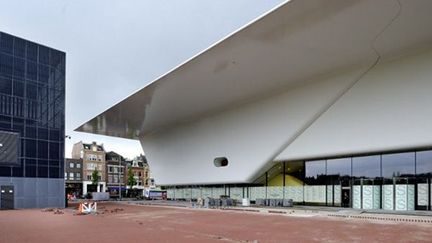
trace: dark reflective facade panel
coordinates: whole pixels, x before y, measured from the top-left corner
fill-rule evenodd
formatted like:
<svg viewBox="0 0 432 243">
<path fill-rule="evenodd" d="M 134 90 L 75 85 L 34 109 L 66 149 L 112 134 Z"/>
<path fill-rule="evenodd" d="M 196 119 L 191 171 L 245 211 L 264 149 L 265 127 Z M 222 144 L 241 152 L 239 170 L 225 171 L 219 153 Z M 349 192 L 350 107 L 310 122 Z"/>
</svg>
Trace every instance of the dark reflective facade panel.
<svg viewBox="0 0 432 243">
<path fill-rule="evenodd" d="M 381 156 L 379 155 L 374 155 L 372 156 L 353 157 L 352 161 L 353 173 L 353 177 L 362 178 L 370 178 L 372 179 L 381 177 Z"/>
<path fill-rule="evenodd" d="M 341 158 L 339 159 L 335 159 L 327 160 L 327 172 L 326 174 L 330 176 L 341 176 L 339 177 L 347 176 L 351 176 L 351 158 Z"/>
<path fill-rule="evenodd" d="M 422 151 L 416 153 L 416 174 L 422 176 L 422 175 L 425 176 L 431 177 L 432 175 L 432 151 Z"/>
<path fill-rule="evenodd" d="M 415 152 L 409 152 L 407 153 L 386 154 L 382 155 L 382 176 L 385 178 L 402 177 L 411 176 L 415 176 Z"/>
<path fill-rule="evenodd" d="M 4 33 L 0 31 L 0 131 L 13 132 L 19 134 L 19 166 L 0 166 L 0 176 L 55 178 L 63 178 L 64 174 L 60 172 L 64 155 L 64 141 L 65 71 L 65 53 Z"/>
</svg>

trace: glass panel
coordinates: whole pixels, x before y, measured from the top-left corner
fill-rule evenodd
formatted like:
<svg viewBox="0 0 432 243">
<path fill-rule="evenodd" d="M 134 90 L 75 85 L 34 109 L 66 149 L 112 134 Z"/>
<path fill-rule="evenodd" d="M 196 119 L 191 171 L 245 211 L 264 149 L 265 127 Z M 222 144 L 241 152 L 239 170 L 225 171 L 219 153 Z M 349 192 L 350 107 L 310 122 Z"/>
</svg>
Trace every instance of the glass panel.
<svg viewBox="0 0 432 243">
<path fill-rule="evenodd" d="M 305 183 L 309 185 L 325 185 L 326 181 L 326 165 L 324 160 L 319 160 L 321 161 L 309 161 L 305 162 Z"/>
<path fill-rule="evenodd" d="M 416 165 L 416 174 L 420 176 L 431 176 L 432 174 L 432 151 L 424 151 L 420 152 L 417 152 L 416 157 L 417 160 Z"/>
<path fill-rule="evenodd" d="M 6 94 L 7 95 L 11 95 L 12 93 L 12 80 L 10 78 L 6 78 L 0 77 L 0 93 Z"/>
<path fill-rule="evenodd" d="M 24 40 L 19 38 L 15 38 L 14 41 L 14 55 L 17 56 L 24 58 L 25 57 L 26 45 L 26 41 Z"/>
<path fill-rule="evenodd" d="M 401 177 L 414 176 L 415 172 L 415 155 L 414 151 L 409 153 L 404 153 L 392 154 L 382 155 L 382 176 L 386 178 Z"/>
<path fill-rule="evenodd" d="M 327 175 L 330 176 L 338 176 L 342 177 L 347 176 L 351 176 L 351 158 L 344 158 L 340 159 L 337 159 L 327 160 Z"/>
<path fill-rule="evenodd" d="M 267 172 L 268 177 L 267 184 L 268 182 L 267 186 L 283 186 L 283 164 L 281 163 L 279 163 L 274 166 Z"/>
<path fill-rule="evenodd" d="M 380 161 L 381 159 L 379 155 L 375 156 L 354 157 L 353 160 L 353 177 L 362 178 L 377 178 L 381 177 L 381 170 Z"/>
<path fill-rule="evenodd" d="M 1 33 L 0 46 L 0 50 L 7 53 L 12 54 L 13 52 L 13 43 L 14 39 L 13 36 L 5 33 Z"/>
</svg>

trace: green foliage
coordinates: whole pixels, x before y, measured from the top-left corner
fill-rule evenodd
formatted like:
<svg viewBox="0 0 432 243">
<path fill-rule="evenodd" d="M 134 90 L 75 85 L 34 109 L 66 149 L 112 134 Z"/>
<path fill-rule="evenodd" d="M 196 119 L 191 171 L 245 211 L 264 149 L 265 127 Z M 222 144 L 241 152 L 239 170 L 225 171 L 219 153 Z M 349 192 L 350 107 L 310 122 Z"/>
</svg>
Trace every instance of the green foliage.
<svg viewBox="0 0 432 243">
<path fill-rule="evenodd" d="M 92 183 L 93 185 L 97 185 L 99 182 L 99 174 L 96 168 L 95 168 L 93 172 L 92 173 Z"/>
<path fill-rule="evenodd" d="M 131 190 L 137 183 L 137 182 L 132 171 L 131 167 L 129 167 L 128 170 L 128 176 L 127 183 Z"/>
</svg>

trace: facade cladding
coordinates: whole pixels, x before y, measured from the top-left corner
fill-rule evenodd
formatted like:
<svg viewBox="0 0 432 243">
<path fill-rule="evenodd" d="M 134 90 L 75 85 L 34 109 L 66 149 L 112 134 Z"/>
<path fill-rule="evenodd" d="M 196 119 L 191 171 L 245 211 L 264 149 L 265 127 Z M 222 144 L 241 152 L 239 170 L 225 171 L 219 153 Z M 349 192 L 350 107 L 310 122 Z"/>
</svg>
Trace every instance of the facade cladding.
<svg viewBox="0 0 432 243">
<path fill-rule="evenodd" d="M 64 206 L 64 136 L 65 84 L 65 53 L 4 33 L 0 31 L 0 153 L 0 185 L 14 185 L 14 208 L 45 207 Z"/>
</svg>

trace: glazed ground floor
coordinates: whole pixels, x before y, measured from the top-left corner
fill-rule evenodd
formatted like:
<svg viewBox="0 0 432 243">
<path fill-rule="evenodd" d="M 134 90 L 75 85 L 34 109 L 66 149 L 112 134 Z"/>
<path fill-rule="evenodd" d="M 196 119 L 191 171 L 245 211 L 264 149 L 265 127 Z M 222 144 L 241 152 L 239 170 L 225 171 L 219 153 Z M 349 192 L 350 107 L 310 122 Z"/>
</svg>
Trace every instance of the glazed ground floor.
<svg viewBox="0 0 432 243">
<path fill-rule="evenodd" d="M 432 186 L 432 151 L 428 147 L 423 149 L 399 151 L 332 158 L 328 158 L 300 161 L 274 162 L 274 166 L 251 184 L 237 185 L 214 185 L 172 186 L 167 188 L 167 195 L 169 199 L 183 199 L 188 200 L 209 197 L 217 198 L 223 195 L 227 195 L 234 199 L 239 200 L 246 198 L 250 199 L 252 203 L 260 203 L 269 199 L 271 205 L 281 205 L 284 199 L 292 199 L 295 204 L 347 207 L 359 209 L 408 210 L 431 210 Z"/>
</svg>

